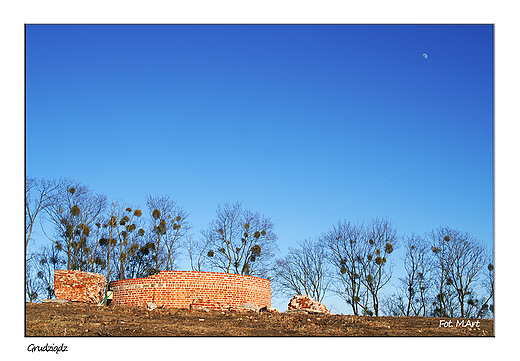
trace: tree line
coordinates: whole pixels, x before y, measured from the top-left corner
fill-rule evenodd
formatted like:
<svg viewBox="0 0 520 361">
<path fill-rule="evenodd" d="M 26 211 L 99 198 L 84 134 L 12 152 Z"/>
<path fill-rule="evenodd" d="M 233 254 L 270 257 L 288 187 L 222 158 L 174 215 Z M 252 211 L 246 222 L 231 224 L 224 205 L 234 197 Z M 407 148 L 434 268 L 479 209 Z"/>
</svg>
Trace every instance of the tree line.
<svg viewBox="0 0 520 361">
<path fill-rule="evenodd" d="M 440 227 L 424 235 L 399 236 L 389 220 L 377 218 L 366 224 L 355 224 L 342 220 L 330 230 L 313 239 L 307 239 L 298 243 L 297 247 L 291 248 L 285 257 L 278 260 L 275 275 L 278 290 L 287 294 L 306 294 L 320 301 L 330 292 L 339 296 L 350 306 L 354 315 L 376 315 L 442 317 L 491 317 L 494 313 L 494 269 L 492 258 L 481 243 L 469 234 L 446 227 Z M 391 281 L 395 263 L 392 252 L 399 247 L 404 247 L 401 260 L 405 275 L 392 284 L 396 290 L 391 294 L 382 295 L 381 291 Z"/>
<path fill-rule="evenodd" d="M 446 227 L 440 227 L 421 237 L 415 234 L 405 237 L 399 235 L 388 219 L 374 219 L 368 223 L 357 224 L 341 221 L 330 230 L 313 239 L 302 240 L 283 257 L 278 256 L 277 238 L 271 219 L 243 207 L 240 201 L 217 206 L 214 220 L 196 236 L 190 232 L 189 213 L 169 196 L 146 196 L 146 208 L 135 207 L 120 200 L 109 202 L 106 196 L 94 192 L 85 185 L 70 179 L 46 180 L 26 177 L 26 191 L 25 210 L 26 298 L 29 302 L 54 297 L 53 276 L 56 269 L 79 270 L 104 274 L 108 281 L 149 276 L 164 270 L 175 270 L 181 253 L 187 253 L 191 269 L 197 271 L 215 271 L 270 278 L 275 292 L 283 295 L 306 294 L 321 302 L 326 295 L 336 294 L 348 304 L 355 315 L 390 315 L 452 317 L 488 317 L 493 314 L 494 294 L 494 268 L 490 257 L 480 242 L 468 234 Z M 401 260 L 406 275 L 396 281 L 394 294 L 382 294 L 381 290 L 389 285 L 395 265 L 394 250 L 402 246 L 405 253 Z M 49 242 L 36 249 L 30 245 L 35 229 L 41 229 Z"/>
<path fill-rule="evenodd" d="M 203 230 L 197 240 L 190 232 L 189 213 L 168 196 L 146 196 L 146 208 L 142 209 L 129 205 L 122 201 L 108 202 L 106 196 L 94 192 L 86 186 L 70 179 L 46 180 L 26 177 L 25 227 L 26 281 L 26 297 L 30 302 L 42 297 L 52 298 L 54 294 L 53 285 L 53 274 L 56 269 L 78 270 L 105 274 L 108 281 L 149 276 L 159 272 L 176 269 L 179 258 L 183 250 L 187 250 L 192 270 L 200 271 L 208 270 L 264 277 L 269 277 L 270 263 L 277 250 L 273 224 L 270 219 L 246 209 L 239 203 L 219 205 L 216 211 L 216 219 Z M 30 245 L 35 229 L 41 229 L 49 242 L 34 251 Z"/>
</svg>

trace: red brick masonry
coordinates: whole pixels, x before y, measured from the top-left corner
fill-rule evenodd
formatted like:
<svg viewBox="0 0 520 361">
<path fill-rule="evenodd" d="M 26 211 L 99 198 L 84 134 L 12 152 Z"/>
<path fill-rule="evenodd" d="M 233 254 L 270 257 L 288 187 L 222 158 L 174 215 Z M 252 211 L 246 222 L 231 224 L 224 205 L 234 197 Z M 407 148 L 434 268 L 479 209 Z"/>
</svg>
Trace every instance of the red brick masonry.
<svg viewBox="0 0 520 361">
<path fill-rule="evenodd" d="M 270 280 L 256 277 L 233 274 L 209 272 L 181 271 L 162 271 L 155 275 L 146 278 L 134 279 L 128 279 L 110 282 L 109 289 L 113 291 L 112 305 L 126 305 L 131 306 L 144 305 L 153 302 L 160 306 L 176 308 L 188 308 L 195 299 L 209 300 L 234 307 L 249 302 L 260 307 L 271 307 L 271 295 Z"/>
<path fill-rule="evenodd" d="M 97 303 L 101 302 L 104 294 L 104 289 L 106 284 L 106 280 L 104 276 L 100 274 L 73 270 L 56 270 L 54 274 L 54 291 L 57 299 L 90 303 Z"/>
</svg>

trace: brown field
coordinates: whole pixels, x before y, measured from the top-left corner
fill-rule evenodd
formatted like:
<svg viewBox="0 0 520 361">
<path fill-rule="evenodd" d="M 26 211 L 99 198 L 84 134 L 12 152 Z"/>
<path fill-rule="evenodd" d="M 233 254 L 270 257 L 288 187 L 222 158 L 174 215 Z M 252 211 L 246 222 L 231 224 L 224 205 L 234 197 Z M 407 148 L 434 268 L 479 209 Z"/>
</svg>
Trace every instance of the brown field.
<svg viewBox="0 0 520 361">
<path fill-rule="evenodd" d="M 321 314 L 309 314 L 302 312 L 288 313 L 212 311 L 207 312 L 168 308 L 159 308 L 148 312 L 145 307 L 120 307 L 91 305 L 82 303 L 70 302 L 66 303 L 26 303 L 25 336 L 200 336 L 494 336 L 494 327 L 493 320 L 480 320 L 479 324 L 470 325 L 464 319 L 464 327 L 460 326 L 461 319 L 445 319 L 452 322 L 452 327 L 439 327 L 441 319 L 420 317 L 377 317 Z"/>
</svg>

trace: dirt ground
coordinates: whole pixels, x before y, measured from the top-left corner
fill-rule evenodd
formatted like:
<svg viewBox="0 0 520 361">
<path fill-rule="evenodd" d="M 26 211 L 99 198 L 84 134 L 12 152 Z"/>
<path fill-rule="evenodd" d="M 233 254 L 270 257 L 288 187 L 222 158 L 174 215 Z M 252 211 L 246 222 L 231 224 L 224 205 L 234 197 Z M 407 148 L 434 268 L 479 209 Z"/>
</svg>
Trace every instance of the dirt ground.
<svg viewBox="0 0 520 361">
<path fill-rule="evenodd" d="M 447 319 L 442 320 L 438 318 L 412 317 L 376 317 L 343 315 L 315 314 L 300 312 L 291 313 L 247 312 L 194 311 L 169 308 L 158 308 L 150 312 L 144 307 L 125 307 L 101 306 L 72 302 L 66 303 L 26 303 L 26 315 L 25 336 L 32 336 L 253 336 L 494 336 L 493 320 L 477 320 Z"/>
</svg>

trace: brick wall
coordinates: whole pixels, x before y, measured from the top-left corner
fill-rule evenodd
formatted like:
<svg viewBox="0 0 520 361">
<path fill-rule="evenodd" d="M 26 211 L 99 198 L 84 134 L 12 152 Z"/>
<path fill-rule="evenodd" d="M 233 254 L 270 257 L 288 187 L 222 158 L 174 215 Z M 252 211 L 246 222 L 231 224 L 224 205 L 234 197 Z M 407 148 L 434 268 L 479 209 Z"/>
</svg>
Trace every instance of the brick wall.
<svg viewBox="0 0 520 361">
<path fill-rule="evenodd" d="M 104 294 L 104 289 L 106 284 L 106 280 L 104 276 L 100 274 L 75 270 L 56 270 L 54 274 L 54 291 L 57 299 L 90 303 L 100 303 Z"/>
<path fill-rule="evenodd" d="M 128 279 L 110 282 L 109 289 L 113 291 L 112 305 L 124 305 L 131 306 L 144 305 L 153 302 L 160 306 L 176 308 L 188 308 L 195 299 L 211 301 L 235 307 L 249 302 L 260 307 L 271 307 L 271 295 L 270 280 L 256 277 L 224 273 L 185 271 L 163 271 L 155 275 L 146 278 L 134 279 Z"/>
</svg>

